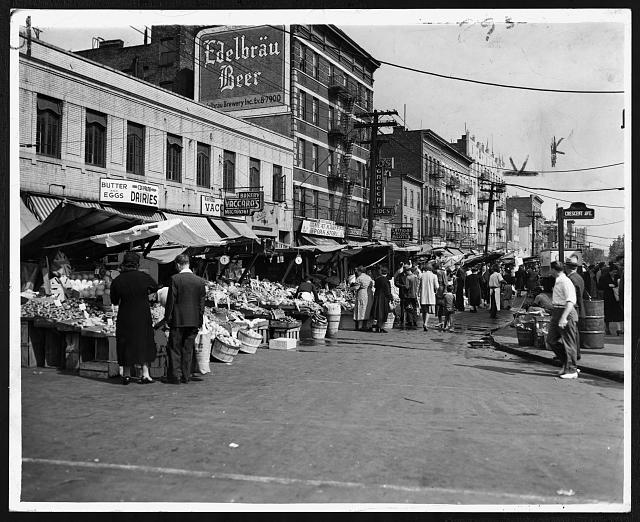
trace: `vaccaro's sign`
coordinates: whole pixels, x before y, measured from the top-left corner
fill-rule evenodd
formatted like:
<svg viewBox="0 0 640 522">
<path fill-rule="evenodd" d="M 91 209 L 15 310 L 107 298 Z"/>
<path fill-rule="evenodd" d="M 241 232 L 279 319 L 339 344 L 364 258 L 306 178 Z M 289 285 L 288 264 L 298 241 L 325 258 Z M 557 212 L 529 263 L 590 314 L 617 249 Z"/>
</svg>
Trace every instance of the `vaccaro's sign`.
<svg viewBox="0 0 640 522">
<path fill-rule="evenodd" d="M 257 26 L 255 27 L 240 27 L 222 31 L 217 28 L 203 29 L 196 38 L 196 54 L 199 58 L 196 63 L 197 100 L 219 110 L 230 111 L 253 109 L 276 106 L 285 104 L 285 34 L 283 26 Z"/>
</svg>

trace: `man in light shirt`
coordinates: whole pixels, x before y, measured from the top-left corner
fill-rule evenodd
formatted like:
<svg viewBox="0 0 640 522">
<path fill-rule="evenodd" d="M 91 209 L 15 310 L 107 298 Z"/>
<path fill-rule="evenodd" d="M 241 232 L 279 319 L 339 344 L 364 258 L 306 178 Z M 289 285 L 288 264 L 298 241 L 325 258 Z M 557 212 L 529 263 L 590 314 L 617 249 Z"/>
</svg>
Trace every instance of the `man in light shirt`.
<svg viewBox="0 0 640 522">
<path fill-rule="evenodd" d="M 576 365 L 577 355 L 577 326 L 578 316 L 575 309 L 576 299 L 576 294 L 574 285 L 564 272 L 563 262 L 555 261 L 551 263 L 551 274 L 556 278 L 552 294 L 552 303 L 553 307 L 546 341 L 547 347 L 553 351 L 563 364 L 563 368 L 558 374 L 561 379 L 575 379 L 579 376 Z"/>
<path fill-rule="evenodd" d="M 497 264 L 492 267 L 492 273 L 489 278 L 489 287 L 490 307 L 491 305 L 490 313 L 490 317 L 495 319 L 497 315 L 497 312 L 500 308 L 500 293 L 501 285 L 504 281 Z"/>
</svg>

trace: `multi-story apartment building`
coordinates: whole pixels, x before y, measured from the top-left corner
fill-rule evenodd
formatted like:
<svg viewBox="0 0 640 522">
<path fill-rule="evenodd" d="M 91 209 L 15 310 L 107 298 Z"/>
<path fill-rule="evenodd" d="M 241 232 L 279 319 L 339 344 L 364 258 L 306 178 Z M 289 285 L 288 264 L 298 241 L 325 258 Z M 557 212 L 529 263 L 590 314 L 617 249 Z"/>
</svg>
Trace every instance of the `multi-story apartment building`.
<svg viewBox="0 0 640 522">
<path fill-rule="evenodd" d="M 373 74 L 381 64 L 336 26 L 329 25 L 253 26 L 252 27 L 222 26 L 207 27 L 153 26 L 148 45 L 121 48 L 117 51 L 85 50 L 82 54 L 132 74 L 137 70 L 146 80 L 193 96 L 197 101 L 282 134 L 293 139 L 294 153 L 292 162 L 294 193 L 293 215 L 295 231 L 307 230 L 309 220 L 333 220 L 335 237 L 357 238 L 367 231 L 369 171 L 368 133 L 353 127 L 373 106 Z M 136 70 L 131 68 L 132 63 L 138 63 Z"/>
<path fill-rule="evenodd" d="M 506 211 L 506 216 L 507 220 L 506 227 L 506 233 L 507 249 L 510 251 L 517 251 L 520 249 L 519 226 L 519 214 L 518 210 L 514 208 Z"/>
<path fill-rule="evenodd" d="M 391 178 L 387 180 L 385 192 L 385 206 L 396 206 L 395 224 L 414 227 L 414 239 L 439 245 L 443 244 L 459 247 L 475 246 L 476 229 L 475 222 L 477 184 L 470 174 L 470 166 L 473 160 L 430 129 L 411 131 L 396 127 L 392 133 L 385 137 L 386 142 L 381 147 L 382 157 L 394 157 L 394 167 Z"/>
<path fill-rule="evenodd" d="M 490 184 L 494 183 L 494 211 L 491 217 L 489 227 L 488 250 L 498 249 L 507 247 L 506 230 L 507 221 L 506 214 L 506 187 L 502 173 L 505 166 L 503 159 L 494 153 L 489 146 L 467 130 L 464 135 L 452 145 L 475 161 L 471 167 L 471 174 L 478 184 L 477 199 L 477 246 L 483 248 L 486 242 L 489 204 Z"/>
<path fill-rule="evenodd" d="M 538 196 L 531 195 L 522 197 L 506 197 L 506 203 L 507 211 L 517 209 L 519 216 L 519 232 L 521 248 L 531 256 L 537 255 L 544 245 L 544 239 L 545 221 L 542 212 L 542 204 L 544 200 Z"/>
<path fill-rule="evenodd" d="M 290 138 L 201 104 L 170 91 L 38 40 L 33 40 L 27 53 L 23 45 L 19 59 L 20 161 L 20 188 L 23 201 L 42 221 L 62 199 L 77 200 L 118 213 L 154 219 L 179 216 L 206 239 L 230 237 L 264 237 L 289 242 L 292 234 L 292 218 L 286 207 L 293 203 L 292 142 Z M 260 187 L 264 197 L 264 210 L 249 217 L 224 217 L 221 210 L 223 197 L 237 194 L 246 186 Z M 124 200 L 128 194 L 136 197 Z"/>
</svg>

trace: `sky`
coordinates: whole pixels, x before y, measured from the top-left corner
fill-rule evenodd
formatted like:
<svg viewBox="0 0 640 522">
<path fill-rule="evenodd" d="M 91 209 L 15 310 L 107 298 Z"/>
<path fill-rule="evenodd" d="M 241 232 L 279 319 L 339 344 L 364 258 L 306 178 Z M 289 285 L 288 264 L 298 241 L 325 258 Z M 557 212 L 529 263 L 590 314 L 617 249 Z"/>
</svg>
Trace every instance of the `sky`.
<svg viewBox="0 0 640 522">
<path fill-rule="evenodd" d="M 460 10 L 384 11 L 365 10 L 346 16 L 344 12 L 327 11 L 215 12 L 174 11 L 116 12 L 24 12 L 32 17 L 32 26 L 42 29 L 41 39 L 68 50 L 91 49 L 93 37 L 124 39 L 125 45 L 140 45 L 144 36 L 129 25 L 142 29 L 153 24 L 188 24 L 335 23 L 376 59 L 431 72 L 489 82 L 561 90 L 628 90 L 630 82 L 625 70 L 625 17 L 621 10 L 489 11 Z M 508 162 L 510 156 L 519 167 L 528 155 L 527 170 L 570 170 L 630 161 L 628 138 L 629 126 L 622 130 L 622 110 L 627 102 L 626 121 L 630 121 L 629 107 L 624 94 L 551 93 L 486 86 L 426 75 L 383 65 L 374 74 L 374 108 L 396 109 L 402 118 L 406 107 L 406 124 L 409 129 L 429 128 L 450 141 L 460 138 L 466 128 Z M 595 208 L 595 219 L 576 221 L 576 226 L 587 225 L 588 242 L 606 250 L 612 238 L 625 233 L 625 191 L 589 192 L 547 192 L 541 188 L 580 190 L 625 186 L 625 166 L 604 169 L 567 173 L 546 173 L 533 177 L 505 177 L 505 181 L 531 187 L 531 191 L 510 187 L 507 194 L 524 196 L 534 192 L 544 198 L 543 212 L 547 219 L 554 219 L 556 204 L 567 207 L 571 201 L 581 201 Z M 564 138 L 555 168 L 550 167 L 550 144 L 553 137 Z M 360 25 L 342 25 L 343 20 L 357 21 Z"/>
</svg>

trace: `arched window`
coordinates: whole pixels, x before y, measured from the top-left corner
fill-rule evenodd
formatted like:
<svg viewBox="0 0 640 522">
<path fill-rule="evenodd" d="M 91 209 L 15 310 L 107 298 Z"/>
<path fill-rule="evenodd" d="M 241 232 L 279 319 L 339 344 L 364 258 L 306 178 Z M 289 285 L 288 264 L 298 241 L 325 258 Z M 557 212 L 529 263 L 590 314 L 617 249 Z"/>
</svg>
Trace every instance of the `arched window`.
<svg viewBox="0 0 640 522">
<path fill-rule="evenodd" d="M 139 175 L 144 175 L 144 127 L 128 121 L 127 126 L 127 152 L 126 169 L 128 173 Z"/>
<path fill-rule="evenodd" d="M 101 167 L 105 167 L 106 148 L 106 134 L 107 120 L 106 115 L 93 111 L 87 109 L 86 114 L 85 141 L 85 163 Z"/>
<path fill-rule="evenodd" d="M 223 190 L 227 192 L 235 192 L 235 162 L 236 160 L 234 152 L 224 151 L 223 174 Z"/>
<path fill-rule="evenodd" d="M 44 96 L 38 94 L 37 105 L 37 123 L 36 150 L 37 154 L 60 158 L 61 140 L 62 102 L 58 100 Z"/>
<path fill-rule="evenodd" d="M 181 169 L 182 161 L 181 163 L 182 151 L 182 138 L 178 136 L 167 134 L 166 175 L 166 179 L 170 181 L 181 182 Z"/>
<path fill-rule="evenodd" d="M 197 148 L 197 186 L 210 188 L 210 146 L 206 144 L 198 143 Z"/>
</svg>

